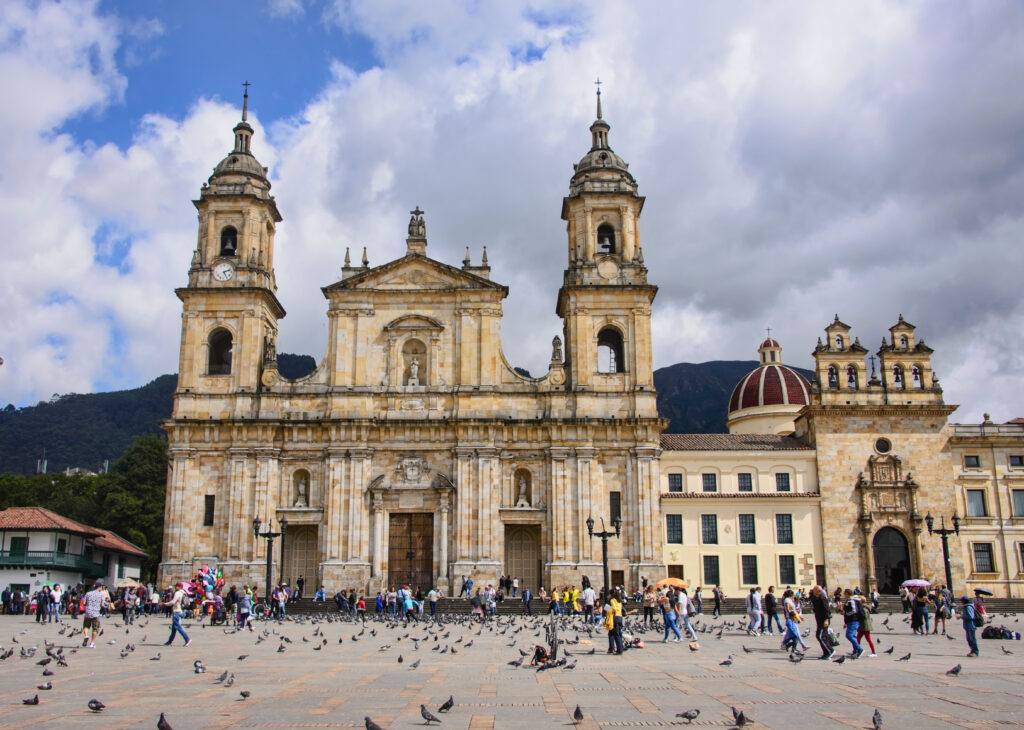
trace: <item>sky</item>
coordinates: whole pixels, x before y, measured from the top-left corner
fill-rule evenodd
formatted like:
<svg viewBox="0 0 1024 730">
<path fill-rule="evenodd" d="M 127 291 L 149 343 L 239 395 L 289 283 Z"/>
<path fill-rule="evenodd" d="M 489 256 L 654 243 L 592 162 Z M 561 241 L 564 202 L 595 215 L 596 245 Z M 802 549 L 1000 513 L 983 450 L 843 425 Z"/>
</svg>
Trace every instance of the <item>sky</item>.
<svg viewBox="0 0 1024 730">
<path fill-rule="evenodd" d="M 588 151 L 598 76 L 613 149 L 628 162 L 646 202 L 638 231 L 651 282 L 659 287 L 653 313 L 654 365 L 753 358 L 768 326 L 782 345 L 784 362 L 810 368 L 814 345 L 836 313 L 873 352 L 901 313 L 930 347 L 947 402 L 961 405 L 952 421 L 1024 417 L 1024 93 L 1024 4 L 1017 2 L 572 2 L 368 0 L 80 1 L 5 0 L 0 6 L 0 307 L 0 404 L 30 405 L 58 394 L 132 388 L 178 368 L 181 307 L 173 288 L 184 285 L 198 231 L 193 201 L 215 165 L 231 150 L 244 81 L 249 81 L 253 153 L 267 167 L 281 214 L 275 249 L 278 296 L 288 313 L 279 328 L 278 351 L 324 356 L 327 304 L 319 288 L 338 280 L 346 247 L 379 265 L 404 255 L 409 210 L 425 209 L 430 257 L 458 266 L 468 245 L 474 264 L 486 245 L 493 279 L 511 287 L 503 309 L 502 343 L 508 362 L 542 374 L 561 325 L 553 310 L 568 254 L 561 204 L 575 163 Z"/>
</svg>

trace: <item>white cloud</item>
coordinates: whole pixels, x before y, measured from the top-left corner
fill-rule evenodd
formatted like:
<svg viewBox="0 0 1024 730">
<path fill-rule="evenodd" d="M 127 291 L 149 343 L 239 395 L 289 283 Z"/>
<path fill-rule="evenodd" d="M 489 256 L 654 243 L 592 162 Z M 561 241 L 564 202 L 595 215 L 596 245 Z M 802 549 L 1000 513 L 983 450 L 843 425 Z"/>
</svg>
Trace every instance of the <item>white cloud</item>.
<svg viewBox="0 0 1024 730">
<path fill-rule="evenodd" d="M 921 6 L 907 3 L 696 5 L 620 3 L 546 5 L 544 14 L 520 4 L 352 2 L 331 4 L 327 21 L 369 38 L 382 65 L 359 73 L 336 60 L 330 81 L 296 118 L 272 121 L 269 138 L 258 129 L 253 151 L 270 170 L 282 215 L 276 261 L 281 300 L 290 313 L 281 326 L 280 349 L 322 356 L 327 308 L 318 288 L 335 280 L 347 246 L 357 261 L 364 245 L 374 266 L 403 254 L 408 211 L 417 204 L 426 209 L 430 256 L 458 265 L 468 244 L 475 262 L 486 244 L 494 278 L 510 286 L 502 335 L 509 362 L 541 373 L 560 325 L 552 310 L 567 256 L 559 207 L 575 162 L 588 149 L 594 76 L 601 75 L 612 146 L 629 162 L 647 200 L 640 229 L 651 281 L 659 286 L 654 319 L 656 365 L 711 359 L 753 359 L 765 326 L 772 326 L 789 363 L 809 367 L 814 341 L 837 312 L 872 349 L 901 311 L 931 345 L 948 401 L 965 404 L 954 419 L 976 420 L 987 410 L 998 420 L 1024 414 L 1018 273 L 1024 260 L 1024 97 L 1009 93 L 1024 62 L 1022 8 L 1011 4 Z M 0 207 L 19 246 L 4 242 L 5 271 L 0 275 L 19 320 L 7 349 L 0 388 L 6 399 L 24 402 L 60 390 L 88 390 L 111 366 L 103 354 L 122 340 L 124 378 L 138 382 L 176 367 L 179 304 L 171 291 L 183 282 L 196 231 L 190 200 L 229 145 L 236 110 L 202 100 L 180 118 L 146 117 L 129 148 L 93 147 L 47 132 L 68 116 L 119 100 L 125 84 L 113 63 L 117 23 L 96 17 L 94 4 L 5 8 L 5 24 L 84 28 L 52 59 L 38 43 L 10 33 L 0 46 L 0 89 L 37 100 L 28 110 L 0 109 L 0 169 L 26 170 L 19 180 L 0 179 Z M 100 249 L 131 241 L 127 272 L 107 266 L 93 241 L 98 230 L 108 235 Z M 65 353 L 60 366 L 46 366 L 54 353 Z M 270 5 L 293 13 L 299 2 Z"/>
</svg>

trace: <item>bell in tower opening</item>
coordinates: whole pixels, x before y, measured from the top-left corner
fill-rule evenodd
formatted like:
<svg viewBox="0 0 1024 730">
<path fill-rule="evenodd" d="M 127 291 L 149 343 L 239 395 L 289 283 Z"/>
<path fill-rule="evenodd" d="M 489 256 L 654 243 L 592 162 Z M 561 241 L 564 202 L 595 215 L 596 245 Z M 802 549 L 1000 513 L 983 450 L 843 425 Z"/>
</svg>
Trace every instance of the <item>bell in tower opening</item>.
<svg viewBox="0 0 1024 730">
<path fill-rule="evenodd" d="M 614 228 L 608 224 L 603 224 L 598 227 L 597 234 L 597 249 L 599 254 L 613 254 L 616 252 Z"/>
</svg>

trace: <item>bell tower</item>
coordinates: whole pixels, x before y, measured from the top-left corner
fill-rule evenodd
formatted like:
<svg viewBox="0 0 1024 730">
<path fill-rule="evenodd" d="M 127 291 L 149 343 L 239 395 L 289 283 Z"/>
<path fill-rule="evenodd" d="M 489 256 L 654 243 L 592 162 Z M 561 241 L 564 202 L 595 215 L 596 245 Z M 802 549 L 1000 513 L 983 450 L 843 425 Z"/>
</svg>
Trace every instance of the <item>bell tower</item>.
<svg viewBox="0 0 1024 730">
<path fill-rule="evenodd" d="M 267 171 L 251 153 L 253 129 L 247 120 L 248 85 L 246 81 L 241 120 L 234 128 L 234 148 L 219 162 L 194 203 L 198 212 L 198 237 L 189 272 L 187 286 L 175 291 L 183 303 L 183 315 L 178 387 L 175 415 L 187 416 L 191 408 L 216 418 L 219 414 L 240 415 L 248 410 L 244 398 L 231 404 L 223 400 L 211 411 L 187 395 L 257 394 L 262 380 L 276 380 L 276 347 L 277 321 L 286 314 L 277 299 L 273 264 L 275 227 L 282 219 L 270 190 Z"/>
<path fill-rule="evenodd" d="M 575 393 L 633 393 L 630 416 L 655 417 L 650 318 L 657 287 L 648 284 L 640 242 L 638 222 L 645 198 L 639 195 L 637 183 L 624 160 L 609 147 L 609 125 L 603 118 L 600 89 L 598 85 L 596 118 L 590 127 L 592 147 L 574 167 L 568 194 L 563 200 L 561 218 L 567 222 L 568 261 L 555 310 L 565 324 L 567 387 Z"/>
</svg>

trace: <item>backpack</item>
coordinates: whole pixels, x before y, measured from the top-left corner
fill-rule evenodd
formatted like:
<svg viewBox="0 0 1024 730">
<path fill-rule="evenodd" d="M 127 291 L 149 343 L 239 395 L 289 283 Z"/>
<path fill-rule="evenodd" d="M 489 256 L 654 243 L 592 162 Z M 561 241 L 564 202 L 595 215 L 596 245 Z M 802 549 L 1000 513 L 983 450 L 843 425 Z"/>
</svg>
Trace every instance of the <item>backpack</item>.
<svg viewBox="0 0 1024 730">
<path fill-rule="evenodd" d="M 985 614 L 980 610 L 978 604 L 973 604 L 974 612 L 974 621 L 975 627 L 981 627 L 985 625 Z"/>
<path fill-rule="evenodd" d="M 867 604 L 863 599 L 859 602 L 858 621 L 862 624 L 870 619 L 870 610 Z"/>
<path fill-rule="evenodd" d="M 191 596 L 185 591 L 181 602 L 181 606 L 183 609 L 191 607 L 193 600 Z"/>
</svg>

